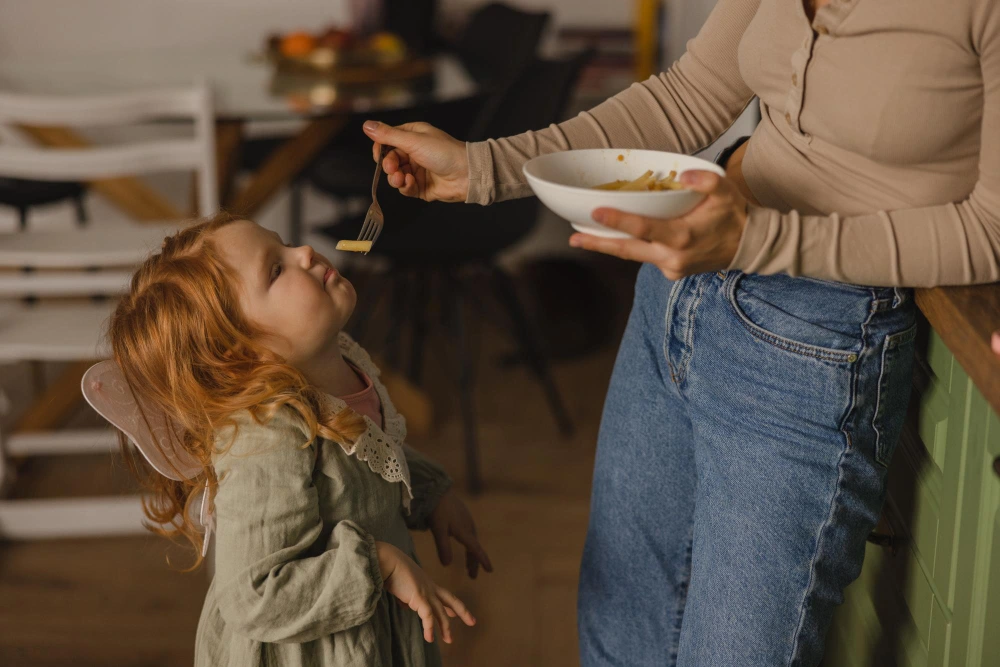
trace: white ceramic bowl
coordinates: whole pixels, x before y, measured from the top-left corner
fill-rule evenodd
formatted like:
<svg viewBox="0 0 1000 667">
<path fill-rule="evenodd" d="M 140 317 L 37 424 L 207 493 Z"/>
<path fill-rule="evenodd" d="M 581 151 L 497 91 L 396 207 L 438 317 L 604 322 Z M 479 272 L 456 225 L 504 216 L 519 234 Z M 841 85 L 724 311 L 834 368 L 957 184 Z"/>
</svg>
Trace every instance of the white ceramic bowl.
<svg viewBox="0 0 1000 667">
<path fill-rule="evenodd" d="M 593 186 L 617 180 L 634 180 L 650 169 L 657 178 L 663 178 L 674 169 L 678 174 L 693 169 L 712 171 L 724 176 L 724 170 L 713 163 L 699 158 L 675 153 L 645 150 L 601 149 L 586 149 L 553 153 L 530 159 L 522 169 L 531 187 L 540 200 L 556 214 L 568 220 L 576 231 L 609 238 L 629 238 L 629 234 L 603 226 L 592 219 L 592 211 L 603 206 L 651 217 L 668 218 L 679 216 L 691 210 L 703 199 L 703 195 L 689 190 L 623 191 L 594 190 Z"/>
</svg>

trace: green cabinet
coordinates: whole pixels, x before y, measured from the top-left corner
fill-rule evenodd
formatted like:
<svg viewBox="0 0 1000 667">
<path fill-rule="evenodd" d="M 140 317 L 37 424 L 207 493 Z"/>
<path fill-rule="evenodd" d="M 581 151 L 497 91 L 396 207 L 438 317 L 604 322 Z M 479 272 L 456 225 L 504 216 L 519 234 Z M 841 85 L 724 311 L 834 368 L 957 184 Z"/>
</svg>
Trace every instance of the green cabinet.
<svg viewBox="0 0 1000 667">
<path fill-rule="evenodd" d="M 889 488 L 880 531 L 894 534 L 898 546 L 893 554 L 888 548 L 868 544 L 862 575 L 846 592 L 844 604 L 839 608 L 828 636 L 824 667 L 945 667 L 1000 667 L 1000 475 L 993 465 L 1000 455 L 1000 420 L 939 337 L 923 323 L 915 372 L 913 396 L 906 426 L 889 471 Z"/>
</svg>

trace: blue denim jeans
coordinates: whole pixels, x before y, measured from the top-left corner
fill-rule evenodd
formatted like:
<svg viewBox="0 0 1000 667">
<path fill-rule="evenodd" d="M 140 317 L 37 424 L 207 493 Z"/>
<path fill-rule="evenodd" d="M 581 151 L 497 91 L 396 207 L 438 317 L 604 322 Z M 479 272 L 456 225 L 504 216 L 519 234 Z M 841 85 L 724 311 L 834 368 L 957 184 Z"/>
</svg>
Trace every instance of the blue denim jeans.
<svg viewBox="0 0 1000 667">
<path fill-rule="evenodd" d="M 665 665 L 727 667 L 819 664 L 825 635 L 844 588 L 860 574 L 866 537 L 876 524 L 884 498 L 887 466 L 899 437 L 910 392 L 916 311 L 910 290 L 860 287 L 784 275 L 700 274 L 673 283 L 648 264 L 640 269 L 632 312 L 616 362 L 602 418 L 593 483 L 590 524 L 582 563 L 578 616 L 583 667 Z"/>
</svg>

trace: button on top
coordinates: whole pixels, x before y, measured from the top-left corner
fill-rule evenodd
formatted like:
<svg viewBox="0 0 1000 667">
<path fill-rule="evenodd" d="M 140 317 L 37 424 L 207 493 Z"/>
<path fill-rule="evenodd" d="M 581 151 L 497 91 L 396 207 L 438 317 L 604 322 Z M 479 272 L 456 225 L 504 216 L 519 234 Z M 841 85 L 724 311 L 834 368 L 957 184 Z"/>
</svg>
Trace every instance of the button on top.
<svg viewBox="0 0 1000 667">
<path fill-rule="evenodd" d="M 820 34 L 822 35 L 826 35 L 830 32 L 828 30 L 825 26 L 821 25 L 815 30 Z"/>
<path fill-rule="evenodd" d="M 790 126 L 792 122 L 792 118 L 789 112 L 785 112 L 785 120 Z"/>
<path fill-rule="evenodd" d="M 797 74 L 793 72 L 792 77 L 792 84 L 793 86 L 797 86 L 798 80 Z"/>
</svg>

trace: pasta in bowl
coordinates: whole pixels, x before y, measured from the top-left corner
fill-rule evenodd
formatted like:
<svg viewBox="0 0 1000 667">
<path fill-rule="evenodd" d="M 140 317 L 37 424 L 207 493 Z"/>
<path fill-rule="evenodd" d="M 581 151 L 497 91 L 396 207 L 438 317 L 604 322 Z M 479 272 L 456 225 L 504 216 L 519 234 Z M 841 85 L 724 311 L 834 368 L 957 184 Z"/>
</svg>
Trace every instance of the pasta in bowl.
<svg viewBox="0 0 1000 667">
<path fill-rule="evenodd" d="M 591 214 L 596 208 L 607 207 L 651 217 L 664 218 L 676 217 L 692 210 L 705 196 L 687 189 L 677 180 L 684 171 L 695 169 L 725 174 L 720 167 L 706 160 L 681 154 L 648 150 L 586 149 L 553 153 L 537 157 L 524 164 L 523 171 L 531 188 L 541 201 L 556 214 L 569 221 L 573 228 L 580 232 L 611 238 L 629 238 L 624 232 L 608 228 L 593 220 Z"/>
</svg>

